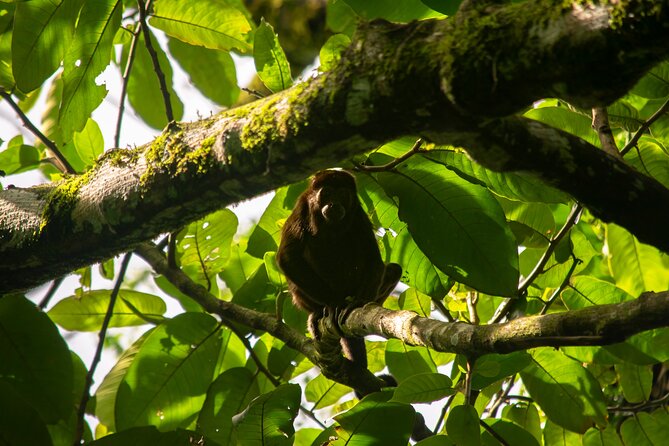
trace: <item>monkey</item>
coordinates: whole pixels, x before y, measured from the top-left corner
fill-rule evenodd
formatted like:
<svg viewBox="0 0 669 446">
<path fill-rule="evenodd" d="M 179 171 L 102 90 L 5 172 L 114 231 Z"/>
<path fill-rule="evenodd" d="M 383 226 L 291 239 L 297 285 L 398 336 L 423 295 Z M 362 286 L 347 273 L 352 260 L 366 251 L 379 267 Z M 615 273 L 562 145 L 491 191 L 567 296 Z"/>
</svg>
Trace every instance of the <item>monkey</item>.
<svg viewBox="0 0 669 446">
<path fill-rule="evenodd" d="M 370 219 L 364 211 L 357 196 L 357 190 L 354 177 L 345 171 L 323 170 L 315 175 L 306 191 L 300 195 L 292 212 L 283 226 L 280 244 L 276 256 L 278 265 L 286 276 L 294 305 L 309 313 L 308 328 L 314 338 L 318 339 L 317 322 L 324 314 L 338 315 L 371 302 L 382 304 L 398 283 L 402 274 L 402 267 L 395 263 L 384 264 Z M 341 341 L 344 354 L 357 367 L 368 368 L 364 339 L 355 337 L 343 337 Z"/>
</svg>

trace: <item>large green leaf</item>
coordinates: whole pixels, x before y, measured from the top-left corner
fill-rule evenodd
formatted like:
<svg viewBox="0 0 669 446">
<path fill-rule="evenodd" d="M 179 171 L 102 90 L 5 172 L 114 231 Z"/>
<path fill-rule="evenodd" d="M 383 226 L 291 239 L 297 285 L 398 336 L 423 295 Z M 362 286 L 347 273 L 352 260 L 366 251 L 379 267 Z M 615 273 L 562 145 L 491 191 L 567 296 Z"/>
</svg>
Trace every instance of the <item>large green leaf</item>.
<svg viewBox="0 0 669 446">
<path fill-rule="evenodd" d="M 646 98 L 664 98 L 669 95 L 669 62 L 665 62 L 658 65 L 651 70 L 643 77 L 630 92 L 634 94 Z"/>
<path fill-rule="evenodd" d="M 522 370 L 531 363 L 531 357 L 525 351 L 520 351 L 507 354 L 489 354 L 481 356 L 476 360 L 473 371 L 472 380 L 472 389 L 481 389 L 493 383 L 506 377 L 511 376 Z"/>
<path fill-rule="evenodd" d="M 0 444 L 9 446 L 30 445 L 51 446 L 53 443 L 46 426 L 38 413 L 7 381 L 0 379 L 0 414 Z"/>
<path fill-rule="evenodd" d="M 430 403 L 438 400 L 455 393 L 451 379 L 447 376 L 439 373 L 424 373 L 407 377 L 395 390 L 392 401 L 411 403 Z"/>
<path fill-rule="evenodd" d="M 19 173 L 37 168 L 39 165 L 40 155 L 39 150 L 32 146 L 23 144 L 23 137 L 18 135 L 7 142 L 7 146 L 4 150 L 0 151 L 0 170 L 4 171 L 5 175 Z"/>
<path fill-rule="evenodd" d="M 196 2 L 173 0 L 159 0 L 154 3 L 154 10 L 150 20 L 151 25 L 163 31 L 168 35 L 174 37 L 191 44 L 213 49 L 226 50 L 236 49 L 242 52 L 250 51 L 249 34 L 252 30 L 252 25 L 244 14 L 235 6 L 235 2 L 224 0 L 203 0 Z"/>
<path fill-rule="evenodd" d="M 554 107 L 543 107 L 532 109 L 525 113 L 526 117 L 539 121 L 561 130 L 572 134 L 580 138 L 597 147 L 601 145 L 598 135 L 592 128 L 591 120 L 589 117 L 561 105 Z"/>
<path fill-rule="evenodd" d="M 55 72 L 60 65 L 66 51 L 71 42 L 77 19 L 83 0 L 33 0 L 24 2 L 17 2 L 12 43 L 12 67 L 14 77 L 20 90 L 26 93 L 39 88 L 44 81 Z"/>
<path fill-rule="evenodd" d="M 401 341 L 396 339 L 390 339 L 386 344 L 386 363 L 391 374 L 400 382 L 411 376 L 424 373 L 436 373 L 437 369 L 429 354 L 429 350 L 424 347 L 416 347 L 407 345 Z"/>
<path fill-rule="evenodd" d="M 669 155 L 659 140 L 648 137 L 642 137 L 638 144 L 638 148 L 626 155 L 625 160 L 639 171 L 644 173 L 656 179 L 666 187 L 669 188 Z"/>
<path fill-rule="evenodd" d="M 620 429 L 621 436 L 625 445 L 644 446 L 662 446 L 666 444 L 669 437 L 669 416 L 666 408 L 660 408 L 652 413 L 640 412 L 624 421 Z"/>
<path fill-rule="evenodd" d="M 164 96 L 161 90 L 151 57 L 144 43 L 143 33 L 136 51 L 131 74 L 128 81 L 127 90 L 128 99 L 132 107 L 146 124 L 156 129 L 163 129 L 168 122 L 166 112 Z M 172 81 L 173 72 L 171 64 L 162 48 L 156 43 L 157 39 L 152 35 L 153 46 L 156 52 L 160 68 L 164 75 L 174 119 L 179 120 L 183 115 L 183 103 L 173 88 Z M 122 61 L 122 67 L 126 64 L 129 48 L 129 44 L 123 46 Z"/>
<path fill-rule="evenodd" d="M 505 419 L 512 421 L 522 427 L 533 435 L 538 442 L 541 443 L 542 437 L 541 419 L 537 408 L 535 404 L 531 403 L 517 402 L 519 403 L 506 405 L 503 409 L 502 414 Z"/>
<path fill-rule="evenodd" d="M 108 308 L 111 294 L 111 290 L 93 290 L 65 298 L 58 302 L 48 313 L 49 317 L 56 323 L 67 330 L 76 331 L 99 331 Z M 115 303 L 114 310 L 109 327 L 117 327 L 143 325 L 151 321 L 155 323 L 162 321 L 162 316 L 166 310 L 166 303 L 160 298 L 153 295 L 131 290 L 120 290 Z"/>
<path fill-rule="evenodd" d="M 502 438 L 506 444 L 517 446 L 540 446 L 541 443 L 529 432 L 516 424 L 509 421 L 497 419 L 487 419 L 483 422 L 488 425 L 491 430 L 495 432 L 496 436 L 493 436 L 488 430 L 484 430 L 481 436 L 482 444 L 486 446 L 498 446 L 500 443 L 499 438 Z"/>
<path fill-rule="evenodd" d="M 481 444 L 479 421 L 479 416 L 474 406 L 464 404 L 454 407 L 450 410 L 446 424 L 446 430 L 450 438 L 459 446 L 477 446 Z"/>
<path fill-rule="evenodd" d="M 162 431 L 189 426 L 196 418 L 203 404 L 207 390 L 212 380 L 221 346 L 220 331 L 214 317 L 201 313 L 183 313 L 154 329 L 143 342 L 121 382 L 118 389 L 115 408 L 115 424 L 118 431 L 135 426 L 153 425 Z"/>
<path fill-rule="evenodd" d="M 523 382 L 534 401 L 541 407 L 551 421 L 573 432 L 583 433 L 593 425 L 605 426 L 607 417 L 606 406 L 600 386 L 596 379 L 579 363 L 551 348 L 541 348 L 531 351 L 532 363 L 520 372 Z"/>
<path fill-rule="evenodd" d="M 115 418 L 115 412 L 117 393 L 120 385 L 133 362 L 140 348 L 150 334 L 154 329 L 152 328 L 146 332 L 121 354 L 116 363 L 105 377 L 97 389 L 95 395 L 96 404 L 95 407 L 95 415 L 102 424 L 106 426 L 112 431 L 116 431 Z"/>
<path fill-rule="evenodd" d="M 615 368 L 619 383 L 626 401 L 630 403 L 640 403 L 648 400 L 650 396 L 651 390 L 653 383 L 653 372 L 650 366 L 640 366 L 624 362 L 615 365 Z"/>
<path fill-rule="evenodd" d="M 335 404 L 345 395 L 351 392 L 350 388 L 329 379 L 320 374 L 313 379 L 309 380 L 305 388 L 305 396 L 306 400 L 313 403 L 312 410 L 325 408 Z"/>
<path fill-rule="evenodd" d="M 666 290 L 669 286 L 669 256 L 652 246 L 641 243 L 625 229 L 614 224 L 608 224 L 606 228 L 606 237 L 609 254 L 609 265 L 617 286 L 625 290 L 633 296 L 637 296 L 645 291 L 651 291 Z"/>
<path fill-rule="evenodd" d="M 583 446 L 624 446 L 616 430 L 615 426 L 610 424 L 606 429 L 602 430 L 594 428 L 587 431 L 583 438 Z"/>
<path fill-rule="evenodd" d="M 217 377 L 208 389 L 206 398 L 199 415 L 198 424 L 203 433 L 213 440 L 218 442 L 222 445 L 230 445 L 234 444 L 232 417 L 241 412 L 259 393 L 257 382 L 249 369 L 241 367 L 229 369 Z"/>
<path fill-rule="evenodd" d="M 588 276 L 576 276 L 571 281 L 571 286 L 566 289 L 562 292 L 561 297 L 568 309 L 579 309 L 594 305 L 600 305 L 620 303 L 626 301 L 633 300 L 633 297 L 623 290 L 608 282 Z"/>
<path fill-rule="evenodd" d="M 409 22 L 413 20 L 417 20 L 443 16 L 442 14 L 430 8 L 425 4 L 419 0 L 394 0 L 390 2 L 383 0 L 343 0 L 361 17 L 367 21 L 379 18 L 395 22 Z"/>
<path fill-rule="evenodd" d="M 0 299 L 0 370 L 0 378 L 14 388 L 23 399 L 38 412 L 42 420 L 47 423 L 54 423 L 69 416 L 73 406 L 73 373 L 72 358 L 65 342 L 58 332 L 57 328 L 49 318 L 23 296 L 5 296 Z"/>
<path fill-rule="evenodd" d="M 350 37 L 345 34 L 335 34 L 328 39 L 319 52 L 320 68 L 321 71 L 329 71 L 338 63 L 344 50 L 348 47 L 351 42 Z"/>
<path fill-rule="evenodd" d="M 158 431 L 155 426 L 143 426 L 129 429 L 109 435 L 86 444 L 92 446 L 146 446 L 150 445 L 171 446 L 177 446 L 192 445 L 195 438 L 203 444 L 211 444 L 206 438 L 202 438 L 201 434 L 181 429 L 175 431 L 165 432 Z"/>
<path fill-rule="evenodd" d="M 259 77 L 268 89 L 275 93 L 290 87 L 292 81 L 289 63 L 276 35 L 272 26 L 263 20 L 255 32 L 253 50 L 254 63 Z"/>
<path fill-rule="evenodd" d="M 419 247 L 438 268 L 456 280 L 488 294 L 506 296 L 516 295 L 519 275 L 517 245 L 500 206 L 488 190 L 478 185 L 466 181 L 456 174 L 440 165 L 424 159 L 412 160 L 398 167 L 394 173 L 379 173 L 378 178 L 386 193 L 399 201 L 399 218 L 408 224 L 409 231 Z"/>
<path fill-rule="evenodd" d="M 12 57 L 12 46 L 13 24 L 15 12 L 15 4 L 0 3 L 0 87 L 2 87 L 7 91 L 11 91 L 15 85 L 15 81 L 12 72 L 12 67 L 11 63 Z"/>
<path fill-rule="evenodd" d="M 206 216 L 202 219 L 192 223 L 181 234 L 179 243 L 180 263 L 183 269 L 210 290 L 215 280 L 215 275 L 222 271 L 230 257 L 232 239 L 237 230 L 238 220 L 235 214 L 228 209 L 223 209 Z"/>
<path fill-rule="evenodd" d="M 295 384 L 283 384 L 272 391 L 261 395 L 253 400 L 245 410 L 233 418 L 238 445 L 249 446 L 288 446 L 293 444 L 294 429 L 293 424 L 300 406 L 300 387 Z"/>
<path fill-rule="evenodd" d="M 401 265 L 403 269 L 402 282 L 430 296 L 440 298 L 446 293 L 440 274 L 435 266 L 418 247 L 408 229 L 408 225 L 400 219 L 396 203 L 390 200 L 375 178 L 368 176 L 357 176 L 358 191 L 363 207 L 371 218 L 373 225 L 384 229 L 381 241 L 381 246 L 385 253 L 385 261 L 395 262 Z"/>
<path fill-rule="evenodd" d="M 513 200 L 550 203 L 564 203 L 568 201 L 568 195 L 541 182 L 537 177 L 527 173 L 519 172 L 494 172 L 473 161 L 463 153 L 452 150 L 435 150 L 422 155 L 441 164 L 457 173 L 466 180 L 483 184 L 497 195 Z"/>
<path fill-rule="evenodd" d="M 227 51 L 213 50 L 199 46 L 187 44 L 178 39 L 170 38 L 168 42 L 170 53 L 188 75 L 192 83 L 204 96 L 220 105 L 231 106 L 237 101 L 240 91 L 237 81 L 236 71 L 233 59 Z"/>
<path fill-rule="evenodd" d="M 101 131 L 96 121 L 90 118 L 89 117 L 84 128 L 79 132 L 75 132 L 73 138 L 73 142 L 78 155 L 86 166 L 89 167 L 93 165 L 96 160 L 104 151 L 104 139 Z"/>
<path fill-rule="evenodd" d="M 567 430 L 548 419 L 545 424 L 544 431 L 544 442 L 545 446 L 566 446 L 581 445 L 581 435 L 577 433 Z"/>
<path fill-rule="evenodd" d="M 110 60 L 113 40 L 121 21 L 122 0 L 98 0 L 94 2 L 85 2 L 78 19 L 77 26 L 72 43 L 64 58 L 63 80 L 64 84 L 62 103 L 60 108 L 59 121 L 66 136 L 82 129 L 93 111 L 107 94 L 106 87 L 96 84 L 96 78 L 107 66 Z"/>
<path fill-rule="evenodd" d="M 406 446 L 414 424 L 415 411 L 410 404 L 388 401 L 391 396 L 391 392 L 377 392 L 366 397 L 350 410 L 334 417 L 340 423 L 342 430 L 338 430 L 339 440 L 333 443 L 333 446 L 348 445 L 359 445 L 371 444 L 389 446 Z"/>
</svg>

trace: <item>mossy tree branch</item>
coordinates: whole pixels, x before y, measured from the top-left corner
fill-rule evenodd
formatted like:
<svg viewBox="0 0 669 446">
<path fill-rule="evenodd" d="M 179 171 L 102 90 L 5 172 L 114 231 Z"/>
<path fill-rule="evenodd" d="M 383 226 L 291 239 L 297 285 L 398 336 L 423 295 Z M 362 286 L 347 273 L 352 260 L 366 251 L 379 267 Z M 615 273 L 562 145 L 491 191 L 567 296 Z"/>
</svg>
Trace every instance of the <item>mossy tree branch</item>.
<svg viewBox="0 0 669 446">
<path fill-rule="evenodd" d="M 20 290 L 131 249 L 161 233 L 171 231 L 214 210 L 304 178 L 318 169 L 339 165 L 348 158 L 403 135 L 418 135 L 439 143 L 463 145 L 479 162 L 499 170 L 528 169 L 567 191 L 601 218 L 619 223 L 646 242 L 669 251 L 667 236 L 648 226 L 651 220 L 656 227 L 667 227 L 669 216 L 648 217 L 649 210 L 669 207 L 669 192 L 655 181 L 638 174 L 592 146 L 541 124 L 509 116 L 540 98 L 558 96 L 586 108 L 605 105 L 624 94 L 649 68 L 669 55 L 669 1 L 651 2 L 639 0 L 608 5 L 562 7 L 562 2 L 530 1 L 519 4 L 466 6 L 451 19 L 422 21 L 404 25 L 376 22 L 363 26 L 335 69 L 281 93 L 198 122 L 171 124 L 155 141 L 133 150 L 112 150 L 105 154 L 91 171 L 56 184 L 0 191 L 0 293 Z M 615 183 L 633 185 L 624 204 L 601 178 L 615 171 Z M 627 205 L 640 196 L 639 209 L 648 204 L 644 214 L 632 213 Z"/>
</svg>

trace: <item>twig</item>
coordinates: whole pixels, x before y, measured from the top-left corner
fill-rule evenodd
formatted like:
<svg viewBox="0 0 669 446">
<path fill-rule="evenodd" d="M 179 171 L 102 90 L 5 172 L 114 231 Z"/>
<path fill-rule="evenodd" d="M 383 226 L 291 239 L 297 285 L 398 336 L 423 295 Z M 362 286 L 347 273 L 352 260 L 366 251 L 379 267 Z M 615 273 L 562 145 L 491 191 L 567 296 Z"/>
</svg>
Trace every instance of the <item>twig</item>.
<svg viewBox="0 0 669 446">
<path fill-rule="evenodd" d="M 233 333 L 235 334 L 245 347 L 253 361 L 254 361 L 259 371 L 264 374 L 273 385 L 277 387 L 281 384 L 280 380 L 272 375 L 268 368 L 265 366 L 257 355 L 249 341 L 228 319 L 222 317 L 223 324 Z"/>
<path fill-rule="evenodd" d="M 263 94 L 256 90 L 251 89 L 246 87 L 241 87 L 240 90 L 243 91 L 252 96 L 255 96 L 256 98 L 261 99 L 265 97 Z"/>
<path fill-rule="evenodd" d="M 54 155 L 60 165 L 56 164 L 64 173 L 76 174 L 76 172 L 72 166 L 58 148 L 55 143 L 43 134 L 30 120 L 27 116 L 20 108 L 16 102 L 12 99 L 11 95 L 3 90 L 0 90 L 0 96 L 7 101 L 10 106 L 18 115 L 24 126 L 44 144 Z"/>
<path fill-rule="evenodd" d="M 119 147 L 120 143 L 120 135 L 125 106 L 125 100 L 127 93 L 127 88 L 130 74 L 135 57 L 139 35 L 143 26 L 141 22 L 138 25 L 138 29 L 134 32 L 128 53 L 128 57 L 123 75 L 122 89 L 120 95 L 119 107 L 117 117 L 116 127 L 114 139 L 114 147 Z"/>
<path fill-rule="evenodd" d="M 431 298 L 432 301 L 435 306 L 440 312 L 448 322 L 454 322 L 455 320 L 450 314 L 449 310 L 447 308 L 440 299 L 434 298 L 435 297 Z"/>
<path fill-rule="evenodd" d="M 438 433 L 449 409 L 454 399 L 455 395 L 450 395 L 447 399 L 447 400 L 442 409 L 438 420 L 433 431 L 433 432 Z"/>
<path fill-rule="evenodd" d="M 149 0 L 144 4 L 143 0 L 138 0 L 139 14 L 140 23 L 145 42 L 145 45 L 149 53 L 156 75 L 158 79 L 165 107 L 167 122 L 174 122 L 174 116 L 170 97 L 164 73 L 160 66 L 157 54 L 151 40 L 151 34 L 146 21 L 146 10 L 149 6 L 152 0 Z"/>
<path fill-rule="evenodd" d="M 659 109 L 650 117 L 645 121 L 631 139 L 619 153 L 623 156 L 628 152 L 634 147 L 636 146 L 638 142 L 641 137 L 650 127 L 653 123 L 663 115 L 669 111 L 669 99 L 667 99 Z"/>
<path fill-rule="evenodd" d="M 65 278 L 61 277 L 54 280 L 46 294 L 39 304 L 38 307 L 43 311 L 46 307 Z"/>
<path fill-rule="evenodd" d="M 476 307 L 478 300 L 478 293 L 474 291 L 467 292 L 466 301 L 469 315 L 470 323 L 476 325 L 479 323 L 479 319 Z"/>
<path fill-rule="evenodd" d="M 473 370 L 476 359 L 475 357 L 467 357 L 467 361 L 466 366 L 467 368 L 465 378 L 465 387 L 464 391 L 465 397 L 465 403 L 473 406 L 472 395 L 472 386 Z"/>
<path fill-rule="evenodd" d="M 124 257 L 113 289 L 110 295 L 110 301 L 98 336 L 99 338 L 95 354 L 88 372 L 86 376 L 84 388 L 78 410 L 75 434 L 73 445 L 80 446 L 83 438 L 84 424 L 84 418 L 86 411 L 86 407 L 90 398 L 90 388 L 92 384 L 95 371 L 100 361 L 106 335 L 113 312 L 114 306 L 127 270 L 128 265 L 133 253 L 127 253 Z"/>
<path fill-rule="evenodd" d="M 592 109 L 592 128 L 597 132 L 603 151 L 613 156 L 618 159 L 622 159 L 622 156 L 618 150 L 610 125 L 608 114 L 606 107 L 596 107 Z"/>
<path fill-rule="evenodd" d="M 554 237 L 550 240 L 549 245 L 531 273 L 519 284 L 518 295 L 520 296 L 524 295 L 531 284 L 543 271 L 544 266 L 546 265 L 555 249 L 561 240 L 569 231 L 578 219 L 583 208 L 580 204 L 575 203 L 567 219 L 562 227 Z M 514 302 L 514 299 L 506 299 L 500 306 L 489 323 L 499 323 L 507 314 Z"/>
<path fill-rule="evenodd" d="M 498 397 L 488 411 L 488 413 L 491 418 L 495 418 L 497 411 L 507 396 L 514 384 L 515 380 L 515 375 L 510 377 L 510 378 L 506 386 L 501 390 L 497 393 Z"/>
<path fill-rule="evenodd" d="M 610 412 L 620 413 L 629 412 L 635 413 L 648 410 L 660 406 L 662 406 L 669 402 L 669 393 L 661 398 L 640 403 L 635 405 L 625 406 L 611 406 L 607 408 L 607 411 Z"/>
<path fill-rule="evenodd" d="M 418 138 L 410 150 L 401 156 L 388 163 L 384 165 L 378 166 L 368 166 L 358 163 L 354 163 L 356 170 L 367 172 L 382 172 L 387 171 L 392 169 L 412 156 L 418 153 L 426 152 L 426 150 L 422 150 L 421 147 L 424 142 L 422 138 Z"/>
<path fill-rule="evenodd" d="M 327 428 L 327 427 L 324 423 L 319 420 L 313 412 L 301 405 L 300 406 L 300 410 L 311 419 L 315 422 L 323 429 Z"/>
</svg>

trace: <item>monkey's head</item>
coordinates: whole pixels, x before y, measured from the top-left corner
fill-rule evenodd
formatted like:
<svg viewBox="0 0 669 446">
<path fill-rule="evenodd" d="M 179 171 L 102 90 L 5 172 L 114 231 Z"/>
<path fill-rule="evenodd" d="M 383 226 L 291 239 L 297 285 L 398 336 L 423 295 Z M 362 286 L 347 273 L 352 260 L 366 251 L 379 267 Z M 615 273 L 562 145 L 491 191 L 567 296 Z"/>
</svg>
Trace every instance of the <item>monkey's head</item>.
<svg viewBox="0 0 669 446">
<path fill-rule="evenodd" d="M 352 175 L 343 171 L 326 170 L 317 173 L 311 183 L 310 207 L 314 211 L 318 212 L 326 225 L 340 225 L 351 212 L 357 203 L 356 188 L 355 181 Z"/>
</svg>

